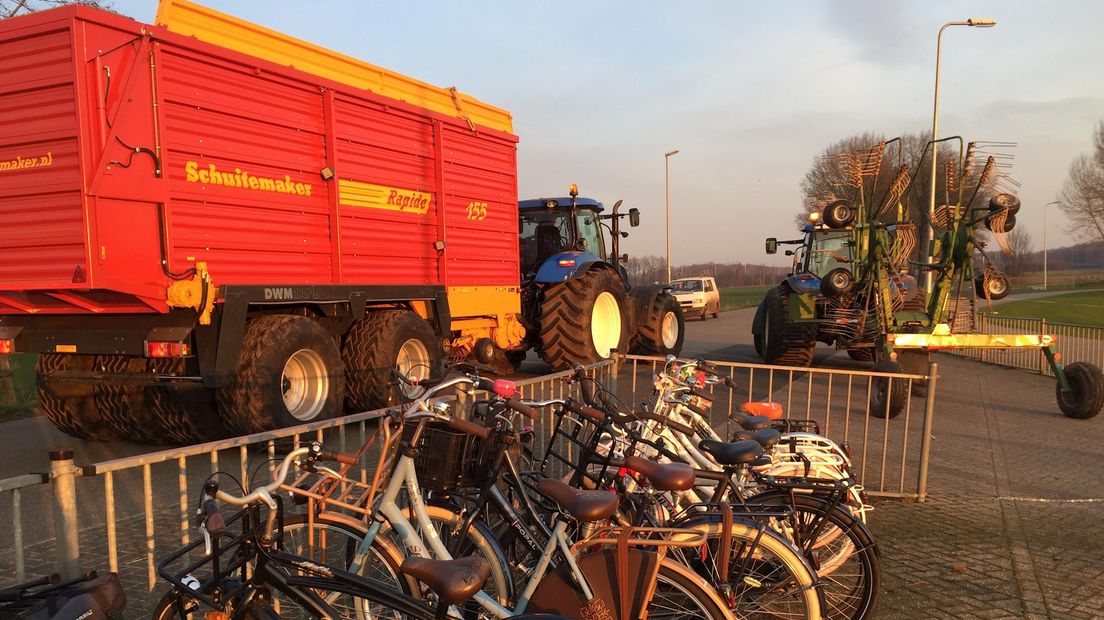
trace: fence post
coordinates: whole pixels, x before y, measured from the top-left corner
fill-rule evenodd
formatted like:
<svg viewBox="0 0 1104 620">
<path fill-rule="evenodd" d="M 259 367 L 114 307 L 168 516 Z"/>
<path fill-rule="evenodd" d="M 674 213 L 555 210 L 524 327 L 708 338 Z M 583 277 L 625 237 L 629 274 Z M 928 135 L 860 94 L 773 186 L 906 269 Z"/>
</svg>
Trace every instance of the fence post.
<svg viewBox="0 0 1104 620">
<path fill-rule="evenodd" d="M 76 494 L 75 485 L 76 470 L 73 460 L 74 451 L 70 448 L 59 448 L 49 452 L 51 467 L 50 477 L 54 500 L 53 509 L 55 528 L 55 547 L 58 569 L 63 579 L 74 579 L 81 576 Z"/>
<path fill-rule="evenodd" d="M 922 442 L 918 476 L 917 501 L 922 502 L 926 501 L 928 468 L 930 457 L 931 432 L 933 423 L 935 400 L 938 376 L 938 363 L 930 362 L 928 372 L 928 386 L 925 404 L 924 418 L 922 428 Z"/>
<path fill-rule="evenodd" d="M 1046 375 L 1049 368 L 1049 364 L 1045 355 L 1039 355 L 1039 370 L 1040 374 Z M 1040 328 L 1039 332 L 1042 336 L 1047 333 L 1046 318 L 1040 318 Z"/>
</svg>

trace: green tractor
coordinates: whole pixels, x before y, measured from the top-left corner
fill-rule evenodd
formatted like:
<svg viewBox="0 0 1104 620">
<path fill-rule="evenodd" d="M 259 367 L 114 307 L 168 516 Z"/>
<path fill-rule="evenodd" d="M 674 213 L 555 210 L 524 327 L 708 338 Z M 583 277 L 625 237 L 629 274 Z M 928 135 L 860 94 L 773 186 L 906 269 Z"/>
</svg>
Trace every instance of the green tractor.
<svg viewBox="0 0 1104 620">
<path fill-rule="evenodd" d="M 997 163 L 999 155 L 986 155 L 981 145 L 959 141 L 959 156 L 946 167 L 946 201 L 933 213 L 932 263 L 910 261 L 917 244 L 917 224 L 909 220 L 903 201 L 915 180 L 898 149 L 898 165 L 892 181 L 879 192 L 877 180 L 888 141 L 861 153 L 836 156 L 843 192 L 852 198 L 827 200 L 822 208 L 810 214 L 801 239 L 786 240 L 766 239 L 766 253 L 775 254 L 779 245 L 793 245 L 793 269 L 785 280 L 767 293 L 754 316 L 752 331 L 756 352 L 768 363 L 796 367 L 810 366 L 817 341 L 845 350 L 854 360 L 871 361 L 875 372 L 926 374 L 931 351 L 953 348 L 1035 348 L 1041 350 L 1057 376 L 1057 399 L 1061 411 L 1070 418 L 1094 417 L 1104 405 L 1104 379 L 1097 367 L 1080 361 L 1064 368 L 1055 352 L 1052 335 L 992 335 L 972 333 L 977 299 L 994 300 L 1008 295 L 1010 280 L 990 261 L 981 231 L 984 226 L 1003 250 L 1008 246 L 1006 235 L 1015 225 L 1020 202 Z M 904 409 L 907 397 L 905 382 L 878 379 L 871 397 L 871 415 L 894 417 Z M 932 273 L 931 291 L 923 290 L 915 274 Z M 922 392 L 925 386 L 914 381 L 913 390 Z"/>
</svg>

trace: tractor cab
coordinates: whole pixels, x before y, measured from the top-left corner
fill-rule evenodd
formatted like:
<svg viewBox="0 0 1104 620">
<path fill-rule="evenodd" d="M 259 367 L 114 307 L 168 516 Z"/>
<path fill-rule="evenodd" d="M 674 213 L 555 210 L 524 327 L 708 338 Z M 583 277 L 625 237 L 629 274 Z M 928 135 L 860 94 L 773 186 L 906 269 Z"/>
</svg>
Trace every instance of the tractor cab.
<svg viewBox="0 0 1104 620">
<path fill-rule="evenodd" d="M 520 266 L 523 279 L 535 277 L 542 282 L 563 281 L 594 263 L 610 263 L 620 270 L 619 265 L 625 258 L 618 255 L 618 242 L 620 237 L 628 234 L 620 232 L 619 221 L 625 215 L 617 213 L 621 201 L 616 202 L 612 214 L 604 215 L 605 206 L 596 200 L 578 196 L 577 187 L 573 184 L 568 197 L 530 199 L 519 202 L 519 238 Z M 639 225 L 639 213 L 637 209 L 629 209 L 630 226 Z M 603 227 L 613 236 L 611 249 L 607 249 Z"/>
<path fill-rule="evenodd" d="M 599 215 L 605 208 L 600 202 L 586 198 L 573 200 L 568 197 L 527 200 L 519 202 L 519 244 L 522 274 L 533 274 L 549 259 L 558 255 L 589 255 L 603 261 L 608 260 L 603 232 L 599 223 Z"/>
</svg>

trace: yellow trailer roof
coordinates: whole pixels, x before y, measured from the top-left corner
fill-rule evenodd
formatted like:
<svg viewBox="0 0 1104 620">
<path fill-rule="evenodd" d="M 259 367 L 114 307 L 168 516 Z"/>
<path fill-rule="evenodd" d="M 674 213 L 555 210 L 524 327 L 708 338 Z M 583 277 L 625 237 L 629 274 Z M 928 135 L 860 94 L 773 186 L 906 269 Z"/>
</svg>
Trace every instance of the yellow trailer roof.
<svg viewBox="0 0 1104 620">
<path fill-rule="evenodd" d="M 496 130 L 512 133 L 512 118 L 508 111 L 485 103 L 451 88 L 438 87 L 301 40 L 186 0 L 161 0 L 155 23 L 176 33 L 301 70 L 312 74 L 461 119 Z"/>
</svg>

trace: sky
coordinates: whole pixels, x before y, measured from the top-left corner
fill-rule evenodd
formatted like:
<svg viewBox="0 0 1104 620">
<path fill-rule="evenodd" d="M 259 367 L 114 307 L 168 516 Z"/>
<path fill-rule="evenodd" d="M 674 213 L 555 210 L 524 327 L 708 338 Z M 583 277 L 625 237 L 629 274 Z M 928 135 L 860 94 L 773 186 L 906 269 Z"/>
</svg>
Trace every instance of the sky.
<svg viewBox="0 0 1104 620">
<path fill-rule="evenodd" d="M 578 183 L 582 195 L 641 209 L 642 224 L 621 247 L 631 255 L 664 254 L 664 152 L 680 149 L 669 161 L 672 263 L 702 262 L 788 263 L 786 258 L 763 255 L 764 238 L 794 236 L 793 215 L 801 208 L 800 180 L 827 144 L 865 130 L 893 136 L 931 129 L 936 40 L 941 24 L 973 17 L 996 18 L 996 28 L 949 27 L 943 37 L 939 135 L 1016 142 L 1014 169 L 1024 206 L 1017 220 L 1042 250 L 1044 204 L 1055 199 L 1074 157 L 1090 151 L 1093 127 L 1104 118 L 1104 82 L 1097 67 L 1104 54 L 1104 2 L 842 0 L 757 2 L 725 0 L 668 1 L 628 0 L 491 1 L 209 0 L 206 5 L 440 86 L 450 86 L 512 112 L 518 137 L 519 197 L 565 195 L 568 183 Z M 114 10 L 148 23 L 156 14 L 155 0 L 112 0 Z M 1049 207 L 1049 248 L 1073 244 L 1063 213 Z"/>
</svg>

